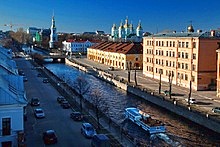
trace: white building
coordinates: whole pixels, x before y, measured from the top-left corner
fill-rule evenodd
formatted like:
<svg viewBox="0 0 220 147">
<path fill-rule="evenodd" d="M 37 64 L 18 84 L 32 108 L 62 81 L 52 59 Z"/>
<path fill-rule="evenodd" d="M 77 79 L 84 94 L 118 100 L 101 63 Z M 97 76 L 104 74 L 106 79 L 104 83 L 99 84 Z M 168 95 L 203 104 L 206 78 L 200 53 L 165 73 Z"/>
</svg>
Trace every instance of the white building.
<svg viewBox="0 0 220 147">
<path fill-rule="evenodd" d="M 0 48 L 0 146 L 2 147 L 19 146 L 23 144 L 24 142 L 24 117 L 25 111 L 24 109 L 27 104 L 27 102 L 24 89 L 23 77 L 18 75 L 17 69 L 15 69 L 16 66 L 14 61 L 12 60 L 12 56 L 10 50 L 5 49 L 1 47 Z"/>
<path fill-rule="evenodd" d="M 88 48 L 94 45 L 95 44 L 96 44 L 95 42 L 91 42 L 87 40 L 88 41 L 82 41 L 68 40 L 69 41 L 64 41 L 62 42 L 63 46 L 63 50 L 67 52 L 68 53 L 87 53 L 87 48 Z"/>
</svg>

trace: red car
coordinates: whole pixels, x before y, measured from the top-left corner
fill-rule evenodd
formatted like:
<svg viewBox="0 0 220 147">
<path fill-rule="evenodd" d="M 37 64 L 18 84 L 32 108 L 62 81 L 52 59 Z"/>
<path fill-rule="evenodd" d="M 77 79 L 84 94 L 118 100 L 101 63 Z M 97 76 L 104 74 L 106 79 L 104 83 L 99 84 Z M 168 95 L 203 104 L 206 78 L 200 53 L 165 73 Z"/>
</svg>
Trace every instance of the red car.
<svg viewBox="0 0 220 147">
<path fill-rule="evenodd" d="M 53 144 L 57 143 L 57 138 L 56 134 L 54 130 L 48 130 L 44 132 L 43 133 L 43 139 L 45 144 Z"/>
</svg>

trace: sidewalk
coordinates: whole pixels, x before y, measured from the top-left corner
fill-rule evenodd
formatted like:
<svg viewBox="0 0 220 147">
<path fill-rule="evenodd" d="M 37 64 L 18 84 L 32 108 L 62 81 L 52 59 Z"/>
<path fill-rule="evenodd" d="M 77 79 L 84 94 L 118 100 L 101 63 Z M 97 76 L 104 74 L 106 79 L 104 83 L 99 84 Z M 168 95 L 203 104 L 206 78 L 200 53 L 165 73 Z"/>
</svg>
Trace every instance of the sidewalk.
<svg viewBox="0 0 220 147">
<path fill-rule="evenodd" d="M 194 99 L 198 100 L 198 104 L 193 106 L 196 106 L 199 111 L 200 111 L 209 115 L 209 116 L 213 116 L 220 121 L 220 115 L 214 114 L 211 111 L 213 107 L 219 107 L 220 105 L 220 99 L 216 95 L 216 91 L 192 91 L 191 97 L 196 98 Z M 95 67 L 104 71 L 111 73 L 114 77 L 116 76 L 120 78 L 121 79 L 127 79 L 128 75 L 126 70 L 116 69 L 113 71 L 108 71 L 108 65 L 100 64 L 100 63 L 89 60 L 85 57 L 83 58 L 73 58 L 74 61 L 86 66 L 91 67 Z M 149 78 L 143 75 L 142 70 L 138 70 L 136 71 L 137 75 L 138 86 L 141 87 L 145 88 L 150 89 L 155 92 L 158 92 L 159 86 L 159 80 Z M 172 85 L 172 93 L 175 93 L 176 95 L 171 97 L 176 98 L 176 100 L 186 104 L 185 99 L 188 98 L 189 90 L 189 89 L 175 85 Z M 161 92 L 161 93 L 165 90 L 169 90 L 169 86 L 167 82 L 161 82 L 162 87 Z M 134 85 L 134 72 L 132 69 L 131 74 L 131 84 L 133 83 Z"/>
</svg>

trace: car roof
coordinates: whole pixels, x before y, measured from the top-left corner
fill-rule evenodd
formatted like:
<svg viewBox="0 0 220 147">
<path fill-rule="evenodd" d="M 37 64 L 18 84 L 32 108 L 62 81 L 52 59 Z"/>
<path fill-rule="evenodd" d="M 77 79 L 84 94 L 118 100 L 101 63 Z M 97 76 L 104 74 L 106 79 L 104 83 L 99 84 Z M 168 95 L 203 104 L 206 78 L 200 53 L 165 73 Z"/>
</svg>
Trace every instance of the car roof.
<svg viewBox="0 0 220 147">
<path fill-rule="evenodd" d="M 89 123 L 85 123 L 81 124 L 84 125 L 86 127 L 91 127 L 93 126 Z"/>
<path fill-rule="evenodd" d="M 46 134 L 51 134 L 56 132 L 53 130 L 48 130 L 44 132 L 48 133 Z"/>
<path fill-rule="evenodd" d="M 34 110 L 39 111 L 43 110 L 42 111 L 44 110 L 41 108 L 37 108 Z"/>
</svg>

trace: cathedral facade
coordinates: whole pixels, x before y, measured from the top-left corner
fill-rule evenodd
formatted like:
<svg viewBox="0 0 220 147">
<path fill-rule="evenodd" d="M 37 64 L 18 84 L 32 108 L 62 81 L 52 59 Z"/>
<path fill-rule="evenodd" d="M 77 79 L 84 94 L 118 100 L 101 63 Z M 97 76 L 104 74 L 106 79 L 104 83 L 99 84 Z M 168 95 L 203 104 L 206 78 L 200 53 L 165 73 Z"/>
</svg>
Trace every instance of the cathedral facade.
<svg viewBox="0 0 220 147">
<path fill-rule="evenodd" d="M 119 42 L 142 42 L 143 32 L 142 25 L 141 27 L 141 22 L 139 21 L 138 25 L 135 31 L 133 25 L 133 24 L 128 22 L 128 18 L 126 18 L 125 21 L 125 23 L 121 22 L 119 27 L 117 28 L 116 24 L 113 24 L 112 28 L 111 29 L 111 35 L 109 39 L 110 41 Z"/>
</svg>

